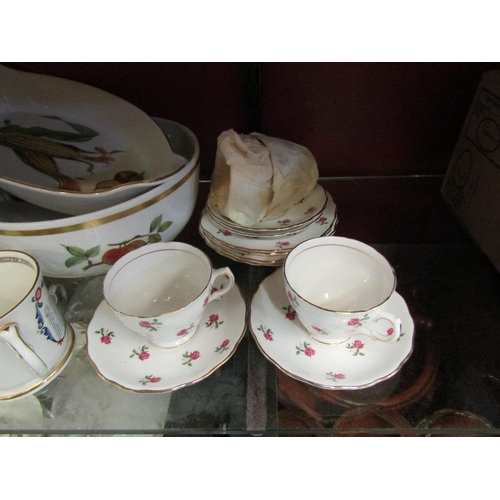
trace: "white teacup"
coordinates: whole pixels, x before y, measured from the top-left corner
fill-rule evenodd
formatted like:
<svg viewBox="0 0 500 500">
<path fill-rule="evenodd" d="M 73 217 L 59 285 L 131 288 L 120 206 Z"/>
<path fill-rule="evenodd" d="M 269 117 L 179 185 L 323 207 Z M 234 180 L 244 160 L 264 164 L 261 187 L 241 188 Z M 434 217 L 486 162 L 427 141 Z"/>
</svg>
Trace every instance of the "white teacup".
<svg viewBox="0 0 500 500">
<path fill-rule="evenodd" d="M 396 278 L 394 270 L 385 258 L 372 247 L 356 240 L 334 236 L 310 239 L 300 244 L 289 253 L 283 267 L 287 296 L 299 319 L 310 335 L 318 341 L 330 344 L 340 343 L 357 334 L 365 334 L 374 339 L 389 342 L 398 340 L 401 333 L 401 319 L 384 310 L 396 287 Z"/>
<path fill-rule="evenodd" d="M 137 248 L 119 259 L 106 274 L 103 287 L 105 300 L 113 310 L 118 319 L 127 327 L 158 346 L 167 348 L 181 345 L 189 340 L 196 332 L 207 304 L 228 292 L 234 285 L 234 276 L 230 269 L 226 267 L 214 270 L 211 262 L 204 252 L 188 244 L 177 242 L 161 242 Z M 216 288 L 213 283 L 219 276 L 224 276 L 223 283 Z"/>
<path fill-rule="evenodd" d="M 2 350 L 4 356 L 8 354 L 22 357 L 35 374 L 34 383 L 39 384 L 36 379 L 45 380 L 63 366 L 71 353 L 74 342 L 73 331 L 54 304 L 37 262 L 33 257 L 23 252 L 5 250 L 0 252 L 0 325 L 0 339 L 11 346 L 13 350 Z M 11 365 L 8 359 L 0 359 L 0 366 L 7 367 Z"/>
</svg>

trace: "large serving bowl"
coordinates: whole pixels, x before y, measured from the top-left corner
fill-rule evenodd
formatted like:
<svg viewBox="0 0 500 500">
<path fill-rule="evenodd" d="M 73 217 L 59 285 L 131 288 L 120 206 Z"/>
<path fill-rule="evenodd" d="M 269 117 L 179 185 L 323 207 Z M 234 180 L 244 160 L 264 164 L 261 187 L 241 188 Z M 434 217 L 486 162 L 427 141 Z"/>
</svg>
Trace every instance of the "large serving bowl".
<svg viewBox="0 0 500 500">
<path fill-rule="evenodd" d="M 160 241 L 172 241 L 184 227 L 193 213 L 198 192 L 199 162 L 199 146 L 196 136 L 184 126 L 168 120 L 156 119 L 171 145 L 173 150 L 188 159 L 187 164 L 162 184 L 132 199 L 109 208 L 87 214 L 69 217 L 43 209 L 24 201 L 0 201 L 0 249 L 12 249 L 24 251 L 37 259 L 45 276 L 66 278 L 94 276 L 104 274 L 117 259 L 132 249 Z"/>
<path fill-rule="evenodd" d="M 162 183 L 185 165 L 187 158 L 174 153 L 167 139 L 153 119 L 131 103 L 95 87 L 62 78 L 14 70 L 0 64 L 0 187 L 21 199 L 48 209 L 71 215 L 79 215 L 107 208 L 133 198 Z"/>
</svg>

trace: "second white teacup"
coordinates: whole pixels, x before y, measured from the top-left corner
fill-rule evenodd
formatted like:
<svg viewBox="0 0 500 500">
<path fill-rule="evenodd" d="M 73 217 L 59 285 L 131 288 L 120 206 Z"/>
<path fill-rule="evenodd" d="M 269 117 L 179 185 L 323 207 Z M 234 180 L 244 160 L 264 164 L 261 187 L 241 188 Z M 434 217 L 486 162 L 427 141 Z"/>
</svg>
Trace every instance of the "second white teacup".
<svg viewBox="0 0 500 500">
<path fill-rule="evenodd" d="M 384 310 L 396 287 L 396 277 L 393 269 L 386 259 L 372 247 L 356 240 L 334 236 L 310 239 L 300 244 L 292 250 L 286 259 L 283 267 L 287 296 L 299 319 L 310 335 L 318 341 L 331 344 L 340 343 L 357 334 L 366 334 L 374 339 L 389 342 L 398 340 L 401 333 L 401 319 Z"/>
<path fill-rule="evenodd" d="M 234 276 L 230 269 L 226 267 L 214 270 L 211 262 L 204 252 L 188 244 L 177 242 L 160 242 L 136 249 L 118 260 L 107 273 L 104 280 L 103 290 L 105 299 L 119 320 L 127 327 L 160 347 L 176 347 L 186 342 L 195 334 L 207 304 L 228 292 L 234 286 Z M 225 276 L 224 283 L 215 288 L 214 283 L 219 276 Z"/>
</svg>

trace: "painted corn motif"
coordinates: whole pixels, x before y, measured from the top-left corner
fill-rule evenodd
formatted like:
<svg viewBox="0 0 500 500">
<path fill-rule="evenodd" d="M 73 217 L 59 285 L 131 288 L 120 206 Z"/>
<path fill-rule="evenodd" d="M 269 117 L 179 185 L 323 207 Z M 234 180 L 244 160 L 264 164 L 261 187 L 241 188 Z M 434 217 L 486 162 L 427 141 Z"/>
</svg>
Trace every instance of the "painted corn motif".
<svg viewBox="0 0 500 500">
<path fill-rule="evenodd" d="M 57 160 L 66 160 L 86 164 L 88 173 L 92 174 L 96 164 L 112 165 L 116 160 L 115 155 L 125 151 L 116 150 L 108 152 L 104 147 L 97 146 L 92 150 L 83 149 L 69 143 L 82 143 L 98 137 L 98 132 L 80 124 L 69 122 L 56 116 L 43 116 L 43 118 L 61 121 L 74 131 L 63 131 L 40 126 L 24 127 L 13 124 L 10 119 L 4 120 L 4 126 L 0 128 L 0 146 L 11 149 L 20 161 L 32 168 L 54 179 L 58 184 L 60 189 L 71 191 L 81 191 L 80 182 L 76 177 L 64 175 L 60 170 Z M 111 187 L 118 184 L 142 179 L 143 173 L 131 172 L 118 172 L 112 180 L 97 184 L 95 189 L 101 189 Z"/>
</svg>

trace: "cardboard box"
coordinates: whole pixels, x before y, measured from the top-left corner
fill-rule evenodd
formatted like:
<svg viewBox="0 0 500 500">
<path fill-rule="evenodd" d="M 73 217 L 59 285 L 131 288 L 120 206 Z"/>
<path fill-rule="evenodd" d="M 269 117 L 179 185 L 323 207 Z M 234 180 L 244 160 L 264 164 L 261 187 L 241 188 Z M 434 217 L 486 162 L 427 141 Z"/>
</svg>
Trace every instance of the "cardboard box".
<svg viewBox="0 0 500 500">
<path fill-rule="evenodd" d="M 463 225 L 492 262 L 498 271 L 500 271 L 500 70 L 484 72 L 449 165 L 442 188 L 442 195 Z"/>
</svg>

